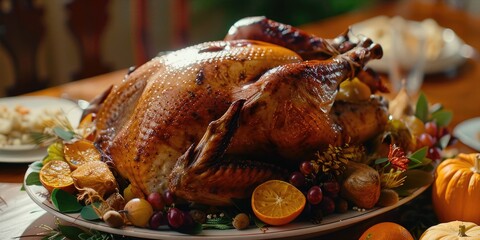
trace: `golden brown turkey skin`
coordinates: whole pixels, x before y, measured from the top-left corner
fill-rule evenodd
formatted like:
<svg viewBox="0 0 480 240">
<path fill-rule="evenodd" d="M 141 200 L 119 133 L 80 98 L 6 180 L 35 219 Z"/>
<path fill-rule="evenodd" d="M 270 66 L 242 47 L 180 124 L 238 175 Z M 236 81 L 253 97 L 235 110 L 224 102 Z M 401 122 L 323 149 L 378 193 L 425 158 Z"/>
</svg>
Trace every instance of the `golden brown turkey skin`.
<svg viewBox="0 0 480 240">
<path fill-rule="evenodd" d="M 106 154 L 112 159 L 119 173 L 144 193 L 165 189 L 166 180 L 177 158 L 186 151 L 191 144 L 198 142 L 204 133 L 208 124 L 222 115 L 230 105 L 234 98 L 247 98 L 253 93 L 240 91 L 244 85 L 255 81 L 266 71 L 277 66 L 301 61 L 300 57 L 290 50 L 270 44 L 256 41 L 239 40 L 230 42 L 209 42 L 184 49 L 152 60 L 130 74 L 120 86 L 114 88 L 105 101 L 98 114 L 97 127 L 97 141 Z"/>
<path fill-rule="evenodd" d="M 298 169 L 298 163 L 312 157 L 315 152 L 331 144 L 340 145 L 347 143 L 358 144 L 370 138 L 382 131 L 387 121 L 386 105 L 376 99 L 362 103 L 349 104 L 345 103 L 333 104 L 337 88 L 341 82 L 356 75 L 363 65 L 370 59 L 381 56 L 377 45 L 367 41 L 354 50 L 329 60 L 316 60 L 286 64 L 269 70 L 255 82 L 242 87 L 242 92 L 251 92 L 241 108 L 233 106 L 219 119 L 211 123 L 202 139 L 179 158 L 170 176 L 170 188 L 176 195 L 188 200 L 215 205 L 229 205 L 231 198 L 247 198 L 255 186 L 269 179 L 283 179 L 281 168 L 292 166 Z M 337 111 L 346 113 L 338 115 Z M 235 131 L 231 130 L 238 124 Z M 355 119 L 348 121 L 350 117 Z"/>
<path fill-rule="evenodd" d="M 332 144 L 339 145 L 350 139 L 361 141 L 380 132 L 382 128 L 369 128 L 365 131 L 348 133 L 348 129 L 357 127 L 364 121 L 358 121 L 351 126 L 343 119 L 330 112 L 338 86 L 341 82 L 357 75 L 369 60 L 381 57 L 381 48 L 367 39 L 349 52 L 328 60 L 303 61 L 298 54 L 286 48 L 264 42 L 249 40 L 235 40 L 203 43 L 156 58 L 142 66 L 126 77 L 122 84 L 112 89 L 98 113 L 96 142 L 111 159 L 120 175 L 129 180 L 133 188 L 146 194 L 166 189 L 170 177 L 170 188 L 176 195 L 188 200 L 215 205 L 229 204 L 232 197 L 246 197 L 257 184 L 272 178 L 280 178 L 281 170 L 271 165 L 287 166 L 299 161 L 325 145 Z M 383 115 L 363 110 L 352 112 L 352 118 L 360 111 L 365 119 L 375 120 L 380 127 L 386 118 L 386 110 Z M 374 106 L 368 104 L 362 110 Z M 211 122 L 213 127 L 206 129 Z"/>
</svg>

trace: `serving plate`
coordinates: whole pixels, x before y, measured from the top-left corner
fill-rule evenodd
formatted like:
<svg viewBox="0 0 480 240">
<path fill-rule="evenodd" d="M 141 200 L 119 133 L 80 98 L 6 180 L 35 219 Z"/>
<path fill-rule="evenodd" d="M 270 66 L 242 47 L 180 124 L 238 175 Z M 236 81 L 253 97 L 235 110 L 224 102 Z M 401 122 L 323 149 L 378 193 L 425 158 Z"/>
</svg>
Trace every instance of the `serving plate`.
<svg viewBox="0 0 480 240">
<path fill-rule="evenodd" d="M 468 46 L 450 29 L 441 27 L 433 19 L 427 19 L 421 22 L 408 20 L 398 17 L 378 16 L 352 25 L 352 31 L 356 36 L 357 34 L 368 36 L 375 42 L 381 44 L 384 52 L 384 56 L 382 61 L 371 61 L 366 65 L 377 71 L 387 73 L 389 70 L 393 57 L 406 70 L 413 68 L 416 62 L 411 58 L 415 56 L 413 48 L 419 44 L 419 39 L 418 32 L 422 33 L 425 40 L 424 47 L 419 49 L 425 53 L 425 62 L 423 70 L 426 74 L 445 72 L 456 68 L 466 61 L 466 53 Z M 400 44 L 397 38 L 404 37 L 407 33 L 409 39 L 404 39 L 404 45 Z"/>
<path fill-rule="evenodd" d="M 362 212 L 351 210 L 343 214 L 333 214 L 325 217 L 320 224 L 314 224 L 307 222 L 295 222 L 279 227 L 268 227 L 266 233 L 254 227 L 240 231 L 235 229 L 223 230 L 206 229 L 197 235 L 188 235 L 166 229 L 158 230 L 154 230 L 129 226 L 119 229 L 110 227 L 102 221 L 88 221 L 83 219 L 79 213 L 70 214 L 60 213 L 56 209 L 48 199 L 48 192 L 43 186 L 27 185 L 25 181 L 27 176 L 33 171 L 39 171 L 29 167 L 25 175 L 24 184 L 27 193 L 31 199 L 43 209 L 57 217 L 65 221 L 87 228 L 119 235 L 142 238 L 153 239 L 226 239 L 232 240 L 239 239 L 269 239 L 299 237 L 311 237 L 325 234 L 365 220 L 386 212 L 398 207 L 408 202 L 416 197 L 427 189 L 428 185 L 415 190 L 410 196 L 403 198 L 395 204 L 388 207 L 376 208 Z"/>
<path fill-rule="evenodd" d="M 455 127 L 453 132 L 454 136 L 458 138 L 460 141 L 474 149 L 478 151 L 480 151 L 480 117 L 476 117 L 478 118 L 473 118 L 462 122 Z"/>
<path fill-rule="evenodd" d="M 21 96 L 17 97 L 0 98 L 0 106 L 6 106 L 9 108 L 14 108 L 17 106 L 22 106 L 27 108 L 30 110 L 29 117 L 34 118 L 46 110 L 56 110 L 58 109 L 64 112 L 70 122 L 75 127 L 81 117 L 82 111 L 74 102 L 65 99 L 43 96 Z M 36 161 L 44 157 L 46 152 L 45 148 L 41 148 L 34 144 L 12 145 L 0 145 L 0 162 L 19 163 L 31 162 Z"/>
</svg>

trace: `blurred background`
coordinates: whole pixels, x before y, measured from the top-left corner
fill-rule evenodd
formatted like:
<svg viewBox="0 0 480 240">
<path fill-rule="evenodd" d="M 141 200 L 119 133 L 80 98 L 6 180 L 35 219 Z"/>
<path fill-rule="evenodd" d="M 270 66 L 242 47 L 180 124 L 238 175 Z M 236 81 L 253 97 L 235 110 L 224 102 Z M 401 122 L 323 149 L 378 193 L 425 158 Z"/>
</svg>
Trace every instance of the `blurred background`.
<svg viewBox="0 0 480 240">
<path fill-rule="evenodd" d="M 221 40 L 233 23 L 242 17 L 262 15 L 277 21 L 297 26 L 351 11 L 359 11 L 385 0 L 263 0 L 141 0 L 134 1 L 126 0 L 0 0 L 0 97 L 12 96 L 133 66 L 138 66 L 155 56 L 159 52 L 173 50 L 204 41 Z M 470 5 L 479 5 L 479 1 L 448 1 L 466 9 L 476 9 Z M 338 29 L 340 33 L 345 29 Z"/>
</svg>

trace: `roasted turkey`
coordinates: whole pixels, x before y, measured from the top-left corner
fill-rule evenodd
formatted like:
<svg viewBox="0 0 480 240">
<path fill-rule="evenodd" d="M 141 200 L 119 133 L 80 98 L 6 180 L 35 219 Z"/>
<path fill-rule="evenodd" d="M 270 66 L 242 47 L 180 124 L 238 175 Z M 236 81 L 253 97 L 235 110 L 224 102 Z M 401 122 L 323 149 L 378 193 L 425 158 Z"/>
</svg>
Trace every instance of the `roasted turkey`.
<svg viewBox="0 0 480 240">
<path fill-rule="evenodd" d="M 329 145 L 359 144 L 382 132 L 387 121 L 387 105 L 381 98 L 372 96 L 369 101 L 355 102 L 334 102 L 340 82 L 359 76 L 374 90 L 382 89 L 382 85 L 364 67 L 369 60 L 382 58 L 382 48 L 367 38 L 359 37 L 351 39 L 346 32 L 334 39 L 323 39 L 306 33 L 296 28 L 261 17 L 253 17 L 240 20 L 230 30 L 225 40 L 203 43 L 156 57 L 127 75 L 122 83 L 112 89 L 99 108 L 96 121 L 96 144 L 113 163 L 117 172 L 130 183 L 137 195 L 170 189 L 176 196 L 190 201 L 213 205 L 227 205 L 231 203 L 230 199 L 247 197 L 258 184 L 270 179 L 283 179 L 286 172 L 299 167 L 298 163 L 313 156 L 316 151 L 323 149 Z"/>
</svg>

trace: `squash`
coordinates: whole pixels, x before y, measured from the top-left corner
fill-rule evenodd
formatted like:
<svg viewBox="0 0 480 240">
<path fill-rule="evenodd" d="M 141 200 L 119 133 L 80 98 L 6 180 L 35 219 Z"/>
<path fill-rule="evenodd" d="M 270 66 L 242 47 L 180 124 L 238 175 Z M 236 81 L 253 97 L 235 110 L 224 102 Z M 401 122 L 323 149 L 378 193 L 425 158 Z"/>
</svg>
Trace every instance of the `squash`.
<svg viewBox="0 0 480 240">
<path fill-rule="evenodd" d="M 470 222 L 454 221 L 450 221 L 452 222 L 443 223 L 433 226 L 427 229 L 421 236 L 418 240 L 456 240 L 454 239 L 463 240 L 476 240 L 480 239 L 480 227 L 474 223 Z"/>
<path fill-rule="evenodd" d="M 479 205 L 480 201 L 480 153 L 466 154 L 461 153 L 455 158 L 445 160 L 439 164 L 435 172 L 435 180 L 432 189 L 432 201 L 435 212 L 440 222 L 447 222 L 456 220 L 463 221 L 473 222 L 480 225 L 480 209 Z"/>
</svg>

